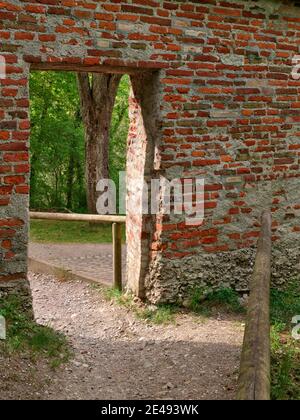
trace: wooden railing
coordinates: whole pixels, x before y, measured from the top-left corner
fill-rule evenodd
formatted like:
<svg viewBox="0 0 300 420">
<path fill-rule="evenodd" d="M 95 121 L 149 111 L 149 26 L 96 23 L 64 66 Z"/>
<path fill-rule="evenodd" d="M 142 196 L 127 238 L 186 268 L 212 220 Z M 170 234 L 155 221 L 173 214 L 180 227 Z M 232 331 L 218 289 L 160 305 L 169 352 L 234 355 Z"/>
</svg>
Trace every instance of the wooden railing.
<svg viewBox="0 0 300 420">
<path fill-rule="evenodd" d="M 122 290 L 122 224 L 126 223 L 126 216 L 97 215 L 83 214 L 73 214 L 37 212 L 30 212 L 29 214 L 31 220 L 49 220 L 81 222 L 89 222 L 97 224 L 110 223 L 112 224 L 113 250 L 113 284 L 116 289 Z"/>
<path fill-rule="evenodd" d="M 271 228 L 271 215 L 270 211 L 265 211 L 262 216 L 262 223 L 261 232 L 258 244 L 254 270 L 253 274 L 251 278 L 249 303 L 243 347 L 238 385 L 237 400 L 270 400 L 270 289 L 271 267 L 271 245 L 272 241 Z"/>
</svg>

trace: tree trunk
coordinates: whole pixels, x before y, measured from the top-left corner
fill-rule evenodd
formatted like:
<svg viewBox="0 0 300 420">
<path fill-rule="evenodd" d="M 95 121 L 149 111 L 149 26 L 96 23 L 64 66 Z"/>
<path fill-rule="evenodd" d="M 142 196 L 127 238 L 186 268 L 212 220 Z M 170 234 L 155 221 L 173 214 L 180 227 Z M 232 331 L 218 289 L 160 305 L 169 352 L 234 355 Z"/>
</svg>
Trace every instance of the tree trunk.
<svg viewBox="0 0 300 420">
<path fill-rule="evenodd" d="M 96 187 L 99 180 L 109 178 L 109 133 L 115 100 L 118 87 L 122 76 L 109 74 L 94 74 L 90 76 L 88 73 L 79 73 L 77 74 L 81 106 L 81 112 L 85 130 L 86 166 L 86 178 L 87 204 L 89 213 L 96 214 L 96 205 L 98 197 Z"/>
<path fill-rule="evenodd" d="M 70 143 L 69 158 L 69 162 L 67 176 L 67 208 L 68 210 L 72 210 L 73 204 L 73 188 L 74 182 L 75 162 L 74 149 L 76 145 L 73 138 Z"/>
</svg>

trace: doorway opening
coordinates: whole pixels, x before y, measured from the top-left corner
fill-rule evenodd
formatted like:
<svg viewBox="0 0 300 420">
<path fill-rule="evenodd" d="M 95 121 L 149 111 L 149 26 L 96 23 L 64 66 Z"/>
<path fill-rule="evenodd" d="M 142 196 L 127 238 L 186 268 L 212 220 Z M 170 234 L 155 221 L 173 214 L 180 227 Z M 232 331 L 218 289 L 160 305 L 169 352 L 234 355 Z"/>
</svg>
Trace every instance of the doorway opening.
<svg viewBox="0 0 300 420">
<path fill-rule="evenodd" d="M 129 102 L 130 80 L 129 75 L 119 75 L 113 90 L 109 91 L 103 83 L 107 83 L 114 75 L 95 74 L 54 71 L 32 71 L 30 79 L 31 119 L 31 184 L 30 207 L 31 211 L 38 212 L 89 214 L 96 214 L 96 185 L 100 176 L 106 176 L 113 180 L 118 187 L 118 173 L 126 170 L 126 146 L 129 128 L 128 106 Z M 32 220 L 30 224 L 30 264 L 32 268 L 48 270 L 50 266 L 68 271 L 75 275 L 108 284 L 112 284 L 112 230 L 110 224 L 95 224 L 87 222 L 76 222 L 49 220 Z M 95 124 L 92 128 L 93 138 L 89 137 L 88 116 L 91 111 L 98 112 L 100 116 L 108 105 L 111 109 L 111 113 L 101 126 L 97 125 L 100 119 L 95 116 Z M 91 110 L 82 98 L 99 95 L 98 109 Z M 88 152 L 94 145 L 89 144 L 96 140 L 100 143 L 95 145 L 95 151 L 104 152 L 99 160 Z M 98 173 L 90 174 L 92 165 L 101 166 Z M 87 80 L 88 86 L 80 86 L 79 78 Z M 125 225 L 122 236 L 125 244 Z M 88 185 L 94 175 L 94 184 Z M 126 261 L 124 248 L 123 262 Z M 125 274 L 125 263 L 122 271 Z M 95 102 L 89 105 L 95 107 Z M 110 98 L 104 97 L 108 93 Z M 90 187 L 93 191 L 86 191 Z"/>
<path fill-rule="evenodd" d="M 87 89 L 82 89 L 82 79 L 72 71 L 51 71 L 32 68 L 30 83 L 31 113 L 31 188 L 30 207 L 31 211 L 85 214 L 95 213 L 90 201 L 91 197 L 97 199 L 95 188 L 99 179 L 108 177 L 115 183 L 118 197 L 119 173 L 126 171 L 126 190 L 127 202 L 143 203 L 143 190 L 140 186 L 145 178 L 149 177 L 155 169 L 155 151 L 157 147 L 159 105 L 158 96 L 159 92 L 157 72 L 137 73 L 133 75 L 105 72 L 104 85 L 106 89 L 113 78 L 119 79 L 113 94 L 108 88 L 105 97 L 101 96 L 105 112 L 98 118 L 101 108 L 97 109 L 96 96 L 99 92 L 99 73 L 85 74 L 91 101 L 89 110 L 85 102 Z M 107 284 L 112 284 L 112 248 L 110 244 L 112 238 L 110 225 L 95 225 L 91 223 L 33 220 L 30 227 L 29 268 L 41 271 L 49 269 L 49 264 L 56 269 Z M 144 293 L 144 279 L 149 263 L 151 235 L 153 227 L 148 217 L 134 210 L 127 211 L 126 226 L 122 234 L 124 243 L 128 237 L 127 259 L 123 250 L 123 265 L 127 260 L 127 276 L 122 279 L 136 295 L 142 297 Z M 106 135 L 109 139 L 102 149 L 95 145 L 95 140 L 103 140 Z M 111 116 L 107 111 L 111 106 Z M 95 158 L 100 149 L 100 156 Z"/>
</svg>

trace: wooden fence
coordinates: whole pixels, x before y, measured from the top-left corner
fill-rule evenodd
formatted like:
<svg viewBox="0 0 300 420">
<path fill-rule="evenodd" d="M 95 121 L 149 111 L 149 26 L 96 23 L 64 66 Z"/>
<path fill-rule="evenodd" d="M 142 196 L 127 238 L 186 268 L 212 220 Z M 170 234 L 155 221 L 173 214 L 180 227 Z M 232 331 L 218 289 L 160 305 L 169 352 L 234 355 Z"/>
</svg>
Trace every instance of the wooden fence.
<svg viewBox="0 0 300 420">
<path fill-rule="evenodd" d="M 260 238 L 259 238 L 254 270 L 251 280 L 249 303 L 242 355 L 241 362 L 237 396 L 237 400 L 270 400 L 270 289 L 271 267 L 271 245 L 272 241 L 271 228 L 271 215 L 270 211 L 265 211 L 262 216 L 262 224 Z"/>
<path fill-rule="evenodd" d="M 31 220 L 49 220 L 81 222 L 89 222 L 101 224 L 106 223 L 112 224 L 113 250 L 113 284 L 116 289 L 122 290 L 122 224 L 126 223 L 126 216 L 97 215 L 75 214 L 54 213 L 38 212 L 30 212 L 29 214 Z"/>
</svg>

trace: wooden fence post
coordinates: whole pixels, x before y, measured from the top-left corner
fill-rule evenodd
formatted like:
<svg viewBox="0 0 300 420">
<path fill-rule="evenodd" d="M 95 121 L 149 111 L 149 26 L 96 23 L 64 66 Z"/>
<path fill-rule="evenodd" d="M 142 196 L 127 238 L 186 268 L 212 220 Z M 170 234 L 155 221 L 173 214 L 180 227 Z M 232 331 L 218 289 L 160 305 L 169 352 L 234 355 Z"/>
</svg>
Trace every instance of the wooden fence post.
<svg viewBox="0 0 300 420">
<path fill-rule="evenodd" d="M 121 224 L 119 223 L 113 223 L 112 227 L 113 235 L 113 280 L 114 288 L 118 289 L 118 290 L 122 291 L 122 231 Z"/>
</svg>

